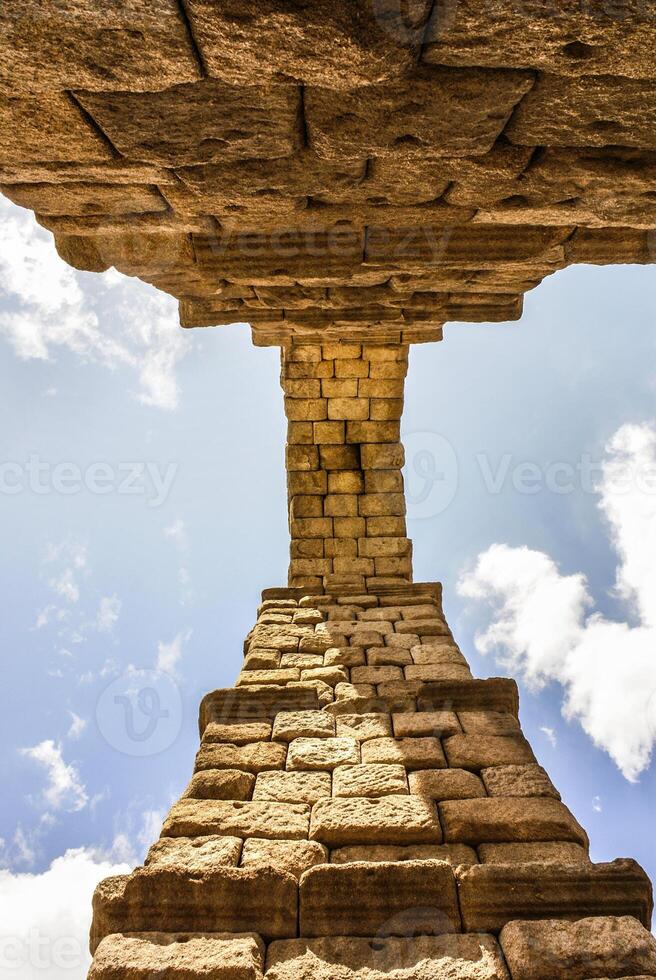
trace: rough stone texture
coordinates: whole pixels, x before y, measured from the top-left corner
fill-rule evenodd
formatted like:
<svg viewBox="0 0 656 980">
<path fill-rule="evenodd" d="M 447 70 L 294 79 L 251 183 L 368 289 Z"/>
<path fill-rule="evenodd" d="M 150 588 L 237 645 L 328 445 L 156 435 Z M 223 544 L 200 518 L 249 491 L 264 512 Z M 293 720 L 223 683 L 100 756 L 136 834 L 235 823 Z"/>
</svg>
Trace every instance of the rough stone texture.
<svg viewBox="0 0 656 980">
<path fill-rule="evenodd" d="M 473 864 L 478 863 L 476 853 L 473 849 L 464 845 L 454 844 L 445 844 L 441 845 L 357 845 L 333 849 L 330 853 L 330 862 L 340 864 L 358 862 L 395 862 L 421 860 L 436 860 L 445 862 L 455 867 L 461 864 Z"/>
<path fill-rule="evenodd" d="M 588 837 L 568 809 L 559 800 L 528 798 L 523 799 L 493 799 L 448 801 L 439 804 L 440 817 L 446 842 L 462 842 L 476 845 L 485 842 L 515 842 L 570 841 L 588 847 Z"/>
<path fill-rule="evenodd" d="M 434 804 L 416 797 L 387 796 L 379 798 L 353 798 L 322 800 L 313 807 L 310 828 L 310 839 L 319 841 L 330 847 L 337 847 L 354 844 L 375 844 L 379 843 L 400 844 L 442 843 L 442 833 Z"/>
<path fill-rule="evenodd" d="M 485 797 L 485 788 L 479 777 L 467 770 L 457 769 L 423 770 L 410 773 L 408 777 L 410 790 L 413 794 L 425 796 L 435 800 L 456 800 Z"/>
<path fill-rule="evenodd" d="M 182 799 L 172 807 L 164 823 L 162 832 L 164 836 L 174 837 L 218 834 L 242 837 L 267 837 L 285 839 L 307 839 L 310 810 L 306 805 L 271 802 L 238 802 Z"/>
<path fill-rule="evenodd" d="M 341 865 L 318 866 L 305 873 L 300 882 L 300 931 L 305 936 L 335 936 L 414 935 L 418 933 L 450 933 L 461 929 L 453 870 L 445 863 L 430 861 L 409 861 L 400 863 L 360 863 Z"/>
<path fill-rule="evenodd" d="M 514 980 L 585 980 L 593 975 L 608 977 L 626 977 L 639 974 L 656 975 L 656 938 L 635 919 L 627 916 L 618 918 L 606 917 L 582 919 L 576 922 L 553 920 L 534 922 L 511 922 L 504 927 L 500 936 L 501 946 Z"/>
<path fill-rule="evenodd" d="M 405 795 L 409 793 L 407 776 L 405 768 L 399 765 L 364 764 L 355 766 L 346 766 L 336 769 L 333 776 L 333 797 L 365 797 L 372 798 L 393 795 Z"/>
<path fill-rule="evenodd" d="M 519 766 L 499 766 L 488 769 L 483 769 L 480 774 L 488 794 L 494 797 L 550 797 L 559 800 L 560 796 L 544 769 L 537 765 L 528 765 Z"/>
<path fill-rule="evenodd" d="M 651 94 L 656 68 L 652 45 L 656 19 L 650 2 L 589 0 L 584 4 L 542 0 L 521 4 L 376 0 L 318 0 L 314 3 L 242 0 L 129 0 L 98 5 L 89 0 L 26 1 L 0 10 L 0 188 L 54 233 L 60 255 L 77 268 L 99 272 L 113 265 L 178 298 L 185 327 L 249 322 L 256 344 L 302 345 L 336 340 L 395 344 L 439 340 L 445 321 L 495 322 L 520 317 L 523 294 L 572 262 L 651 262 L 656 207 L 651 195 L 656 147 L 656 115 Z M 361 412 L 347 386 L 332 395 L 334 411 Z M 398 409 L 389 400 L 380 421 Z"/>
<path fill-rule="evenodd" d="M 200 870 L 208 870 L 218 866 L 238 866 L 242 850 L 242 842 L 240 838 L 225 836 L 210 836 L 191 838 L 162 838 L 150 847 L 144 863 L 147 866 L 155 866 L 159 867 L 174 866 L 184 868 L 191 873 Z"/>
<path fill-rule="evenodd" d="M 539 843 L 508 843 L 494 844 L 488 843 L 479 845 L 478 852 L 481 863 L 492 864 L 548 864 L 591 863 L 586 849 L 578 844 L 567 842 L 541 842 Z"/>
<path fill-rule="evenodd" d="M 271 944 L 267 954 L 267 976 L 268 980 L 357 980 L 385 980 L 391 976 L 396 980 L 434 980 L 438 977 L 453 980 L 507 980 L 508 974 L 496 942 L 492 936 L 419 936 L 399 939 L 379 937 L 375 940 L 344 938 L 280 941 Z"/>
<path fill-rule="evenodd" d="M 267 800 L 280 802 L 313 804 L 322 798 L 331 796 L 331 778 L 328 772 L 319 772 L 293 771 L 295 772 L 266 772 L 258 775 L 252 797 L 254 801 Z"/>
<path fill-rule="evenodd" d="M 104 938 L 97 950 L 88 980 L 152 980 L 156 976 L 165 976 L 170 980 L 196 980 L 200 977 L 211 977 L 215 980 L 262 980 L 264 964 L 264 944 L 258 935 L 209 934 L 205 935 L 160 933 L 155 932 L 146 934 L 114 935 Z"/>
<path fill-rule="evenodd" d="M 287 841 L 252 838 L 244 841 L 240 863 L 242 867 L 253 866 L 261 867 L 268 866 L 287 872 L 298 878 L 310 867 L 328 862 L 328 852 L 326 848 L 316 842 L 308 841 Z"/>
</svg>

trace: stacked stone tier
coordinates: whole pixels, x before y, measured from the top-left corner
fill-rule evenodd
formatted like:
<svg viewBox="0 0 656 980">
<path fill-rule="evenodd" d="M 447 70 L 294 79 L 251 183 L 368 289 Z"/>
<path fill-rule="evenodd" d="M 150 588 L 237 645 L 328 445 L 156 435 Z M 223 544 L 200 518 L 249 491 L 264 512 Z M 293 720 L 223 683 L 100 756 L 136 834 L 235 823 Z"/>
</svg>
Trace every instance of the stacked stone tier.
<svg viewBox="0 0 656 980">
<path fill-rule="evenodd" d="M 524 292 L 571 263 L 653 262 L 656 109 L 654 99 L 656 14 L 651 0 L 539 0 L 523 3 L 362 0 L 226 0 L 121 0 L 23 0 L 0 7 L 0 189 L 54 233 L 60 255 L 76 268 L 99 272 L 113 266 L 177 297 L 185 327 L 250 322 L 258 345 L 343 338 L 406 343 L 439 339 L 444 321 L 505 321 L 520 318 Z"/>
<path fill-rule="evenodd" d="M 170 980 L 385 980 L 581 980 L 656 976 L 656 942 L 651 935 L 652 891 L 645 873 L 631 859 L 596 865 L 590 860 L 586 833 L 566 806 L 520 730 L 517 685 L 505 678 L 475 680 L 442 614 L 440 586 L 391 582 L 359 593 L 352 588 L 310 594 L 298 587 L 265 592 L 256 623 L 246 639 L 244 665 L 234 688 L 208 693 L 200 708 L 201 743 L 191 781 L 181 799 L 173 805 L 143 867 L 100 884 L 94 899 L 92 980 L 147 980 L 160 975 Z"/>
</svg>

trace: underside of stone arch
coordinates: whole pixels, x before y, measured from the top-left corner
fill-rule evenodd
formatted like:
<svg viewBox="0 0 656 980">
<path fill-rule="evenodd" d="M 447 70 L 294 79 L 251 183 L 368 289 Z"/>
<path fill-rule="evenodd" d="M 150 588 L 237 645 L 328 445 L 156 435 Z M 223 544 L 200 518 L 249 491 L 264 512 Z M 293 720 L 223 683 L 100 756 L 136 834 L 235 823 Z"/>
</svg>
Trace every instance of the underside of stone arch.
<svg viewBox="0 0 656 980">
<path fill-rule="evenodd" d="M 583 980 L 656 976 L 651 884 L 634 861 L 592 864 L 585 835 L 520 732 L 517 686 L 505 678 L 475 680 L 443 616 L 440 585 L 414 583 L 405 517 L 400 426 L 409 343 L 439 340 L 445 321 L 488 322 L 519 319 L 524 293 L 570 263 L 651 263 L 656 212 L 656 4 L 651 0 L 408 0 L 111 0 L 9 0 L 0 7 L 0 190 L 53 232 L 60 255 L 78 270 L 117 268 L 177 297 L 184 327 L 250 323 L 255 343 L 282 347 L 291 551 L 288 585 L 265 592 L 235 688 L 207 694 L 200 711 L 201 743 L 189 788 L 170 812 L 143 868 L 101 884 L 94 899 L 93 980 L 384 980 Z"/>
</svg>

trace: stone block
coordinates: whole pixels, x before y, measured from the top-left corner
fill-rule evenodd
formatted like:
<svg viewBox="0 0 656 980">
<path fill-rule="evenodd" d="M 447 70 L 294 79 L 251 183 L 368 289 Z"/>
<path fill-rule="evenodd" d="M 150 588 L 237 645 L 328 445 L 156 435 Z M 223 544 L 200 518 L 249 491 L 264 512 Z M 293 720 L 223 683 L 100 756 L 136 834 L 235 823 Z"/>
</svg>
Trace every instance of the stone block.
<svg viewBox="0 0 656 980">
<path fill-rule="evenodd" d="M 308 684 L 290 687 L 271 686 L 255 690 L 242 688 L 220 689 L 209 693 L 202 699 L 199 715 L 199 729 L 201 738 L 208 723 L 212 721 L 228 722 L 272 719 L 280 710 L 314 710 L 318 708 L 317 690 Z M 290 648 L 295 651 L 299 643 L 295 638 Z"/>
<path fill-rule="evenodd" d="M 248 838 L 243 844 L 241 855 L 241 867 L 271 867 L 291 874 L 297 879 L 307 870 L 317 864 L 323 864 L 328 862 L 328 850 L 316 842 L 306 841 L 291 841 L 271 840 L 256 838 Z"/>
<path fill-rule="evenodd" d="M 440 741 L 436 738 L 429 737 L 425 738 L 383 738 L 375 739 L 365 742 L 362 747 L 362 762 L 371 763 L 398 764 L 405 766 L 408 770 L 443 768 L 447 765 Z"/>
<path fill-rule="evenodd" d="M 477 848 L 481 864 L 590 864 L 590 859 L 586 849 L 576 844 L 568 842 L 541 842 L 539 843 L 510 843 L 496 844 L 488 843 L 482 844 Z"/>
<path fill-rule="evenodd" d="M 280 744 L 271 742 L 258 742 L 253 744 L 239 745 L 234 745 L 227 743 L 205 743 L 201 745 L 196 757 L 195 768 L 197 772 L 205 770 L 228 769 L 241 770 L 256 774 L 262 771 L 284 769 L 287 753 L 286 747 Z"/>
<path fill-rule="evenodd" d="M 364 714 L 344 714 L 336 717 L 336 727 L 337 735 L 352 738 L 361 743 L 374 738 L 391 736 L 391 719 L 389 715 L 377 713 L 366 713 Z"/>
<path fill-rule="evenodd" d="M 550 797 L 560 801 L 560 795 L 554 786 L 546 771 L 541 766 L 528 764 L 519 766 L 500 766 L 481 770 L 481 776 L 490 797 Z"/>
<path fill-rule="evenodd" d="M 539 870 L 539 888 L 536 887 L 536 864 L 518 865 L 482 864 L 457 871 L 459 896 L 464 928 L 468 931 L 499 932 L 506 923 L 519 918 L 542 919 L 552 918 L 578 920 L 593 916 L 633 916 L 649 929 L 653 907 L 652 889 L 648 877 L 635 861 L 622 859 L 606 864 L 543 864 Z"/>
<path fill-rule="evenodd" d="M 94 915 L 91 933 L 92 953 L 104 937 L 117 933 L 161 932 L 174 933 L 214 932 L 257 933 L 265 939 L 290 938 L 297 934 L 298 886 L 294 876 L 269 868 L 221 868 L 191 876 L 176 869 L 158 868 L 142 868 L 127 876 L 107 878 L 96 887 L 93 902 Z"/>
<path fill-rule="evenodd" d="M 397 713 L 393 715 L 394 734 L 397 738 L 410 737 L 431 737 L 440 738 L 459 733 L 461 730 L 456 713 L 447 711 L 439 712 L 411 712 Z"/>
<path fill-rule="evenodd" d="M 455 681 L 468 679 L 472 677 L 471 671 L 468 666 L 458 663 L 443 663 L 441 664 L 435 664 L 421 665 L 413 664 L 404 668 L 404 675 L 407 680 L 419 680 L 424 682 Z"/>
<path fill-rule="evenodd" d="M 0 93 L 0 164 L 18 164 L 36 161 L 43 163 L 61 161 L 96 162 L 112 160 L 111 151 L 73 102 L 64 93 L 56 92 L 43 93 L 30 97 L 15 94 L 11 96 Z"/>
<path fill-rule="evenodd" d="M 288 712 L 282 711 L 276 715 L 273 728 L 273 739 L 279 741 L 288 743 L 299 737 L 314 738 L 329 737 L 335 735 L 335 722 L 330 716 L 321 711 Z"/>
<path fill-rule="evenodd" d="M 77 93 L 81 104 L 107 135 L 115 147 L 125 156 L 173 167 L 262 157 L 289 156 L 299 147 L 300 137 L 296 121 L 299 107 L 298 89 L 292 86 L 262 86 L 232 87 L 214 79 L 205 79 L 192 85 L 179 85 L 157 92 Z"/>
<path fill-rule="evenodd" d="M 586 833 L 563 804 L 555 799 L 533 798 L 493 798 L 462 800 L 442 802 L 439 806 L 440 818 L 446 841 L 472 844 L 504 842 L 572 841 L 588 848 L 588 839 Z"/>
<path fill-rule="evenodd" d="M 575 922 L 553 919 L 535 922 L 513 921 L 504 926 L 499 938 L 502 949 L 514 980 L 586 980 L 590 977 L 627 977 L 637 975 L 656 975 L 656 938 L 634 918 L 625 916 L 585 918 Z"/>
<path fill-rule="evenodd" d="M 260 773 L 257 778 L 253 795 L 253 801 L 261 801 L 266 800 L 287 803 L 300 803 L 312 805 L 320 799 L 331 797 L 331 778 L 329 773 L 323 772 L 293 772 L 285 771 Z"/>
<path fill-rule="evenodd" d="M 323 865 L 309 870 L 302 876 L 300 884 L 300 931 L 305 937 L 326 936 L 345 936 L 408 935 L 450 933 L 461 930 L 453 871 L 446 863 L 431 861 L 408 861 L 398 864 L 381 862 L 340 865 Z"/>
<path fill-rule="evenodd" d="M 305 85 L 324 85 L 331 89 L 343 90 L 405 75 L 414 65 L 430 9 L 428 0 L 422 0 L 414 5 L 409 22 L 393 3 L 374 7 L 363 0 L 315 3 L 309 10 L 278 2 L 262 6 L 249 0 L 230 0 L 218 7 L 209 0 L 190 0 L 189 7 L 192 26 L 209 73 L 236 86 L 251 86 L 255 77 L 275 81 L 295 79 Z"/>
<path fill-rule="evenodd" d="M 412 75 L 393 84 L 371 85 L 353 92 L 343 92 L 338 102 L 330 91 L 319 88 L 308 88 L 305 102 L 310 140 L 319 155 L 328 159 L 361 157 L 363 153 L 376 157 L 455 156 L 477 155 L 488 151 L 502 131 L 514 107 L 532 86 L 532 75 L 519 71 L 484 71 L 473 69 L 419 69 Z"/>
<path fill-rule="evenodd" d="M 512 680 L 505 678 L 489 678 L 487 679 L 456 682 L 450 681 L 434 682 L 423 684 L 419 704 L 420 710 L 453 710 L 457 711 L 464 710 L 490 709 L 511 712 L 517 715 L 519 703 L 517 684 Z"/>
<path fill-rule="evenodd" d="M 360 762 L 360 751 L 358 741 L 345 737 L 330 737 L 326 738 L 297 738 L 289 744 L 287 766 L 288 770 L 302 770 L 306 771 L 321 770 L 333 770 L 338 766 L 356 764 Z"/>
<path fill-rule="evenodd" d="M 241 838 L 254 837 L 273 839 L 308 839 L 310 808 L 306 805 L 261 801 L 248 802 L 230 801 L 201 801 L 184 799 L 173 805 L 165 820 L 162 831 L 162 837 L 191 837 L 215 835 L 232 836 Z"/>
<path fill-rule="evenodd" d="M 230 743 L 240 746 L 259 741 L 269 741 L 271 737 L 272 727 L 269 722 L 259 722 L 236 724 L 224 724 L 217 722 L 210 722 L 203 733 L 203 742 L 208 743 Z"/>
<path fill-rule="evenodd" d="M 377 799 L 341 798 L 320 801 L 313 807 L 309 837 L 331 847 L 361 844 L 401 844 L 442 843 L 442 834 L 434 803 L 421 798 L 409 796 L 385 796 Z"/>
<path fill-rule="evenodd" d="M 520 731 L 519 722 L 515 714 L 510 712 L 488 711 L 465 711 L 458 711 L 458 716 L 463 730 L 466 734 L 481 735 L 512 735 Z"/>
<path fill-rule="evenodd" d="M 183 794 L 183 798 L 230 800 L 250 800 L 255 784 L 255 775 L 245 772 L 231 769 L 219 770 L 210 769 L 194 774 L 187 788 Z"/>
<path fill-rule="evenodd" d="M 455 735 L 444 740 L 444 748 L 449 766 L 479 771 L 484 768 L 507 765 L 535 764 L 536 760 L 529 744 L 523 736 L 465 735 Z"/>
<path fill-rule="evenodd" d="M 192 838 L 161 838 L 151 846 L 144 862 L 145 866 L 170 867 L 177 867 L 189 874 L 202 870 L 210 870 L 218 866 L 238 866 L 242 849 L 242 842 L 240 838 L 225 836 L 209 836 Z"/>
<path fill-rule="evenodd" d="M 436 860 L 449 864 L 453 867 L 463 864 L 474 864 L 478 863 L 476 851 L 466 845 L 458 844 L 445 844 L 441 845 L 360 845 L 343 847 L 332 850 L 330 856 L 331 863 L 340 864 L 364 861 L 369 862 L 402 862 L 412 860 Z"/>
<path fill-rule="evenodd" d="M 214 980 L 263 980 L 264 945 L 259 936 L 252 934 L 209 933 L 205 934 L 151 932 L 126 935 L 116 934 L 108 936 L 99 944 L 88 980 L 151 980 L 155 977 L 165 977 L 169 980 L 193 980 L 211 975 Z"/>
<path fill-rule="evenodd" d="M 343 766 L 336 769 L 333 776 L 333 797 L 362 797 L 373 798 L 390 795 L 407 795 L 409 791 L 406 772 L 403 766 L 397 765 L 369 765 L 364 764 L 353 766 Z"/>
<path fill-rule="evenodd" d="M 376 980 L 435 980 L 442 977 L 451 980 L 507 980 L 508 975 L 496 942 L 491 936 L 415 936 L 409 938 L 396 938 L 378 937 L 373 941 L 369 939 L 337 938 L 279 941 L 270 945 L 267 955 L 267 980 L 304 980 L 311 977 L 315 980 Z"/>
<path fill-rule="evenodd" d="M 479 777 L 473 773 L 460 769 L 433 769 L 411 772 L 408 777 L 410 792 L 416 795 L 425 796 L 437 801 L 450 800 L 479 799 L 486 796 L 485 788 Z"/>
<path fill-rule="evenodd" d="M 351 670 L 351 679 L 352 683 L 377 684 L 397 680 L 403 678 L 403 673 L 401 668 L 397 666 L 364 666 L 362 667 L 356 667 Z"/>
</svg>

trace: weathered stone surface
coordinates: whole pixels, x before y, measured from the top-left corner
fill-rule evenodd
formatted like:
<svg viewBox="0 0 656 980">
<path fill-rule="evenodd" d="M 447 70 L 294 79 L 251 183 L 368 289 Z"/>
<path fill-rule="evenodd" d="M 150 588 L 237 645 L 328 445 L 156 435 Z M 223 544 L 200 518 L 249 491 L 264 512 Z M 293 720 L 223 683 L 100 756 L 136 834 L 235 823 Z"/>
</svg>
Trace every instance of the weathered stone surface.
<svg viewBox="0 0 656 980">
<path fill-rule="evenodd" d="M 320 799 L 331 796 L 331 775 L 327 772 L 286 771 L 282 772 L 266 772 L 258 775 L 253 795 L 253 800 L 266 800 L 282 802 L 314 804 Z"/>
<path fill-rule="evenodd" d="M 300 930 L 304 936 L 336 935 L 340 936 L 407 935 L 410 927 L 411 932 L 450 933 L 459 929 L 460 923 L 453 873 L 448 864 L 432 861 L 410 861 L 399 864 L 383 863 L 317 866 L 302 875 L 300 886 Z"/>
<path fill-rule="evenodd" d="M 608 977 L 626 977 L 639 974 L 656 975 L 656 941 L 651 933 L 634 918 L 626 916 L 585 918 L 575 922 L 551 919 L 537 922 L 511 922 L 504 926 L 499 938 L 507 962 L 514 980 L 585 980 L 593 975 Z"/>
<path fill-rule="evenodd" d="M 315 980 L 379 980 L 394 976 L 394 980 L 434 980 L 438 977 L 453 980 L 507 980 L 508 975 L 496 942 L 491 936 L 415 936 L 399 939 L 380 937 L 375 940 L 338 938 L 280 941 L 271 944 L 267 952 L 267 977 L 271 980 L 304 980 L 311 977 Z"/>
<path fill-rule="evenodd" d="M 405 796 L 386 796 L 374 799 L 360 798 L 336 798 L 320 801 L 313 807 L 309 837 L 331 847 L 361 844 L 399 844 L 442 843 L 442 834 L 435 806 L 432 802 L 417 797 Z"/>
<path fill-rule="evenodd" d="M 317 842 L 309 841 L 292 841 L 270 840 L 258 838 L 249 838 L 244 842 L 241 854 L 241 866 L 259 867 L 268 866 L 287 872 L 298 878 L 310 867 L 328 862 L 328 850 Z"/>
<path fill-rule="evenodd" d="M 280 744 L 268 742 L 258 742 L 250 744 L 234 745 L 227 743 L 203 743 L 197 754 L 195 766 L 196 771 L 222 769 L 235 769 L 257 774 L 263 771 L 280 769 L 284 767 L 287 756 L 286 747 Z"/>
<path fill-rule="evenodd" d="M 610 145 L 656 149 L 656 109 L 649 100 L 652 81 L 640 79 L 615 78 L 607 76 L 589 76 L 570 78 L 554 75 L 545 75 L 540 77 L 517 111 L 507 129 L 507 134 L 512 142 L 523 145 L 581 146 L 602 147 Z"/>
<path fill-rule="evenodd" d="M 393 715 L 394 734 L 396 738 L 411 737 L 446 737 L 461 732 L 461 727 L 455 712 L 442 711 L 440 712 L 430 712 L 398 713 Z"/>
<path fill-rule="evenodd" d="M 455 735 L 444 740 L 444 749 L 449 766 L 479 771 L 488 767 L 508 765 L 535 764 L 536 760 L 528 742 L 521 735 L 509 736 L 479 735 Z"/>
<path fill-rule="evenodd" d="M 79 93 L 80 102 L 109 137 L 116 148 L 123 154 L 167 166 L 190 166 L 208 162 L 245 159 L 261 156 L 290 156 L 300 144 L 300 135 L 296 121 L 299 105 L 298 90 L 292 86 L 264 86 L 234 87 L 213 79 L 207 79 L 192 85 L 177 85 L 160 92 L 134 93 L 128 91 L 107 93 Z"/>
<path fill-rule="evenodd" d="M 424 60 L 444 65 L 531 68 L 560 75 L 611 75 L 652 78 L 656 75 L 656 65 L 649 45 L 656 19 L 651 8 L 631 0 L 621 0 L 610 7 L 601 0 L 594 0 L 583 7 L 571 7 L 565 0 L 507 7 L 481 6 L 470 0 L 458 0 L 457 4 L 437 9 L 429 27 Z"/>
<path fill-rule="evenodd" d="M 210 0 L 190 0 L 189 8 L 196 36 L 211 75 L 222 78 L 236 85 L 251 85 L 254 77 L 268 77 L 276 81 L 286 77 L 307 84 L 326 85 L 334 89 L 345 89 L 403 75 L 413 67 L 430 9 L 428 0 L 415 0 L 410 10 L 409 24 L 395 4 L 386 2 L 373 6 L 365 1 L 329 3 L 324 0 L 313 5 L 311 11 L 278 1 L 263 7 L 249 0 L 222 4 L 219 10 Z"/>
<path fill-rule="evenodd" d="M 206 743 L 218 742 L 229 743 L 236 745 L 245 745 L 259 741 L 267 741 L 271 740 L 272 727 L 269 722 L 258 722 L 238 724 L 222 724 L 215 721 L 207 725 L 202 739 Z"/>
<path fill-rule="evenodd" d="M 241 837 L 258 837 L 274 839 L 308 839 L 310 808 L 305 805 L 264 801 L 238 802 L 183 799 L 173 806 L 163 824 L 162 835 L 170 837 L 191 837 L 215 834 Z"/>
<path fill-rule="evenodd" d="M 10 91 L 10 79 L 14 91 L 39 92 L 76 88 L 149 90 L 199 80 L 200 73 L 179 7 L 171 0 L 157 0 L 152 5 L 140 0 L 129 0 L 119 5 L 96 6 L 89 0 L 71 0 L 46 9 L 34 0 L 28 0 L 18 6 L 4 7 L 0 13 L 0 69 L 3 87 Z"/>
<path fill-rule="evenodd" d="M 476 845 L 485 842 L 513 842 L 570 841 L 588 847 L 588 837 L 568 809 L 560 801 L 544 798 L 507 799 L 503 797 L 470 800 L 447 801 L 439 804 L 440 819 L 446 842 L 462 842 Z"/>
<path fill-rule="evenodd" d="M 168 980 L 196 980 L 200 977 L 210 976 L 215 980 L 262 980 L 264 963 L 264 945 L 259 936 L 215 933 L 203 935 L 149 932 L 129 935 L 112 935 L 105 938 L 98 947 L 89 976 L 90 980 L 149 980 L 156 976 L 166 976 Z"/>
<path fill-rule="evenodd" d="M 241 800 L 249 800 L 253 792 L 256 777 L 252 774 L 233 769 L 217 770 L 211 769 L 194 774 L 183 796 L 196 799 Z"/>
<path fill-rule="evenodd" d="M 486 795 L 485 787 L 477 775 L 462 769 L 443 769 L 441 770 L 422 770 L 413 772 L 408 775 L 409 786 L 411 794 L 425 796 L 438 801 L 443 800 L 454 800 L 480 798 Z"/>
<path fill-rule="evenodd" d="M 559 800 L 560 795 L 554 786 L 545 770 L 537 765 L 528 764 L 520 766 L 499 766 L 488 769 L 483 769 L 480 774 L 488 794 L 493 797 L 549 797 Z"/>
<path fill-rule="evenodd" d="M 586 849 L 577 844 L 566 842 L 540 842 L 538 843 L 505 843 L 499 844 L 487 843 L 479 845 L 478 852 L 481 863 L 492 864 L 568 864 L 591 863 Z"/>
<path fill-rule="evenodd" d="M 63 93 L 53 92 L 30 96 L 15 91 L 9 95 L 0 93 L 0 164 L 18 164 L 28 162 L 49 162 L 64 161 L 91 162 L 110 161 L 112 157 L 110 150 L 81 113 L 78 106 Z"/>
<path fill-rule="evenodd" d="M 345 737 L 329 737 L 321 739 L 311 738 L 297 738 L 289 744 L 287 766 L 288 770 L 333 770 L 338 766 L 356 764 L 360 762 L 360 751 L 359 744 L 353 739 Z"/>
<path fill-rule="evenodd" d="M 470 847 L 460 844 L 445 844 L 441 845 L 364 845 L 348 846 L 331 850 L 330 861 L 336 864 L 359 862 L 399 862 L 413 860 L 436 860 L 445 862 L 455 867 L 461 864 L 474 864 L 478 863 L 476 852 Z"/>
<path fill-rule="evenodd" d="M 375 739 L 365 742 L 362 746 L 362 762 L 371 763 L 396 764 L 404 765 L 408 770 L 418 770 L 432 768 L 444 768 L 446 763 L 439 739 L 432 737 L 420 738 L 385 738 Z"/>
<path fill-rule="evenodd" d="M 93 953 L 101 940 L 122 930 L 129 933 L 142 932 L 254 932 L 267 939 L 290 938 L 296 934 L 298 903 L 297 881 L 292 875 L 269 868 L 222 868 L 211 871 L 198 872 L 192 876 L 175 869 L 153 868 L 138 869 L 129 876 L 119 876 L 106 879 L 96 888 L 93 901 L 94 917 L 91 932 L 91 947 Z"/>
<path fill-rule="evenodd" d="M 374 713 L 367 713 L 362 715 L 352 714 L 344 714 L 336 717 L 336 732 L 338 736 L 353 738 L 360 743 L 373 738 L 386 737 L 392 735 L 392 723 L 389 715 Z"/>
<path fill-rule="evenodd" d="M 299 737 L 313 738 L 330 737 L 335 735 L 335 722 L 332 717 L 321 711 L 303 712 L 287 712 L 281 711 L 276 716 L 273 729 L 273 739 L 288 743 Z"/>
<path fill-rule="evenodd" d="M 238 866 L 242 848 L 242 840 L 236 837 L 212 837 L 180 838 L 162 838 L 152 845 L 144 862 L 145 866 L 156 866 L 160 867 L 173 866 L 180 868 L 191 874 L 199 870 L 210 870 L 218 866 Z"/>
<path fill-rule="evenodd" d="M 460 710 L 458 714 L 458 718 L 464 732 L 469 735 L 512 735 L 520 731 L 519 722 L 515 714 L 510 712 L 488 711 L 474 711 Z"/>
<path fill-rule="evenodd" d="M 632 860 L 618 860 L 607 864 L 585 865 L 569 864 L 565 865 L 545 864 L 539 869 L 539 888 L 536 887 L 536 865 L 507 865 L 481 864 L 457 871 L 459 899 L 465 930 L 497 932 L 508 922 L 521 917 L 535 919 L 581 919 L 590 916 L 633 916 L 649 928 L 653 906 L 652 887 L 643 870 Z"/>
<path fill-rule="evenodd" d="M 372 798 L 391 795 L 407 795 L 409 791 L 405 767 L 398 765 L 363 764 L 354 766 L 341 766 L 334 771 L 333 778 L 333 797 L 365 797 Z"/>
</svg>

